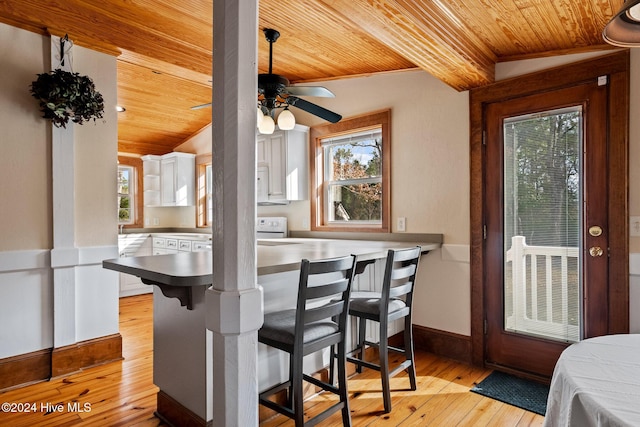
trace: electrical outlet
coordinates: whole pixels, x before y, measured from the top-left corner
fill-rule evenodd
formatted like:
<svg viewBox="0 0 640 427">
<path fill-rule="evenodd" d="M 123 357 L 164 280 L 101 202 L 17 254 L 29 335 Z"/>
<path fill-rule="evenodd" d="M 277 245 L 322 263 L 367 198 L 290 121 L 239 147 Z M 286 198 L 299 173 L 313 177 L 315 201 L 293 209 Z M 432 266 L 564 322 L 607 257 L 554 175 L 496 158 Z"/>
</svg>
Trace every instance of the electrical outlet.
<svg viewBox="0 0 640 427">
<path fill-rule="evenodd" d="M 159 225 L 159 218 L 153 218 L 153 225 Z"/>
<path fill-rule="evenodd" d="M 406 217 L 398 217 L 397 222 L 397 231 L 402 232 L 406 231 Z"/>
<path fill-rule="evenodd" d="M 629 229 L 630 236 L 640 236 L 640 216 L 630 216 L 630 220 Z"/>
</svg>

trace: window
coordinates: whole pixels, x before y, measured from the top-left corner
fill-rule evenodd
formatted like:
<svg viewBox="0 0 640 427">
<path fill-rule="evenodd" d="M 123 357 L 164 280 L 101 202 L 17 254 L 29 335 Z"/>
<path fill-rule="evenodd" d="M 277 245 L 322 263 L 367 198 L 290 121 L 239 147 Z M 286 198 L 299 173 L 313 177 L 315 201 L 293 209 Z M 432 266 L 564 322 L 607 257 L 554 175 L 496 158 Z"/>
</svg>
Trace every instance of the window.
<svg viewBox="0 0 640 427">
<path fill-rule="evenodd" d="M 142 199 L 142 162 L 140 158 L 126 157 L 118 157 L 117 180 L 118 224 L 127 227 L 142 227 L 143 220 Z"/>
<path fill-rule="evenodd" d="M 311 136 L 315 149 L 315 160 L 312 165 L 312 175 L 315 179 L 312 188 L 312 230 L 359 231 L 389 231 L 390 202 L 390 139 L 389 134 L 390 110 L 345 120 L 337 123 L 319 126 L 311 128 Z"/>
<path fill-rule="evenodd" d="M 118 168 L 117 191 L 118 197 L 118 224 L 131 224 L 134 222 L 135 214 L 135 190 L 134 179 L 135 171 L 132 166 L 123 166 L 119 165 Z"/>
<path fill-rule="evenodd" d="M 327 211 L 323 214 L 329 223 L 340 223 L 352 222 L 376 224 L 380 224 L 382 217 L 382 142 L 381 126 L 373 129 L 322 139 L 321 144 L 323 149 L 324 169 L 324 207 Z"/>
<path fill-rule="evenodd" d="M 212 169 L 211 155 L 196 158 L 197 164 L 198 178 L 197 185 L 198 189 L 197 220 L 198 227 L 212 227 L 213 203 L 213 199 L 212 194 L 213 190 Z"/>
</svg>

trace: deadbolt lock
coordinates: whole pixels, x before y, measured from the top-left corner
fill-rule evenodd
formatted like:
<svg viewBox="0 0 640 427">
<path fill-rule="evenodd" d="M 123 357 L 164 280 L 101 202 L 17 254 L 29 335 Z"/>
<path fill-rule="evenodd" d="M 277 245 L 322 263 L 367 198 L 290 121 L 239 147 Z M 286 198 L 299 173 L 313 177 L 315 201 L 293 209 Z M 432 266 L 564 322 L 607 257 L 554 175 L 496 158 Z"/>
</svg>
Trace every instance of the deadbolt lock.
<svg viewBox="0 0 640 427">
<path fill-rule="evenodd" d="M 591 236 L 596 237 L 600 236 L 602 233 L 602 228 L 599 226 L 591 226 L 588 231 Z"/>
<path fill-rule="evenodd" d="M 589 249 L 589 252 L 592 257 L 598 257 L 602 256 L 604 252 L 602 248 L 598 246 L 594 246 Z"/>
</svg>

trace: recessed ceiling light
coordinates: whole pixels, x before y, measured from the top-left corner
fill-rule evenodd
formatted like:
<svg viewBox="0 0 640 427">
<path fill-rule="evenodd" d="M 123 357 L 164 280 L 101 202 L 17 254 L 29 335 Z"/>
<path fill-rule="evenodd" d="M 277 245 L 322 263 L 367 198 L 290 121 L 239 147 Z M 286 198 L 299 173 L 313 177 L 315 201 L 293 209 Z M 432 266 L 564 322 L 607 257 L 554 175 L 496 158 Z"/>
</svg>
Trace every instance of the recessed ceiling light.
<svg viewBox="0 0 640 427">
<path fill-rule="evenodd" d="M 125 107 L 118 105 L 116 107 L 116 111 L 118 112 L 122 112 L 126 111 Z"/>
</svg>

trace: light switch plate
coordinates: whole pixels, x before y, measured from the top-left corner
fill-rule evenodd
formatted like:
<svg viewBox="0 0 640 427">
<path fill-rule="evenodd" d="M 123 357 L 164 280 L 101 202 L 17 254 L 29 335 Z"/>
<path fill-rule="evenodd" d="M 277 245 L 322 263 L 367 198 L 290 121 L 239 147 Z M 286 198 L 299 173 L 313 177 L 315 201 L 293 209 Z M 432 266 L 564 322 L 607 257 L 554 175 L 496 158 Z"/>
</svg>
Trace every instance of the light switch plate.
<svg viewBox="0 0 640 427">
<path fill-rule="evenodd" d="M 629 230 L 630 236 L 640 236 L 640 216 L 630 216 Z"/>
</svg>

